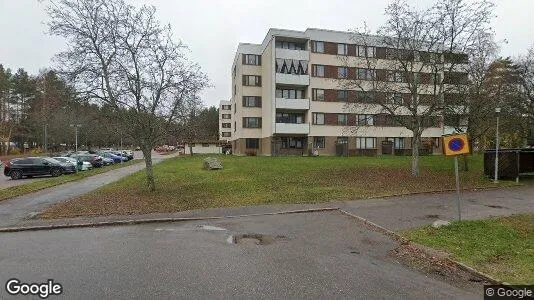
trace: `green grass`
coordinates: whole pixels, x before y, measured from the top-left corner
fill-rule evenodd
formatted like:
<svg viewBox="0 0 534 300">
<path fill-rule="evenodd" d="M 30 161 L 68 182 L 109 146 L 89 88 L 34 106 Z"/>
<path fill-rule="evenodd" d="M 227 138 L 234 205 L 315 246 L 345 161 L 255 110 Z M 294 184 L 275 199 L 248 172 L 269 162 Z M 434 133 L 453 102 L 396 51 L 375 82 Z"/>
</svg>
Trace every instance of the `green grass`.
<svg viewBox="0 0 534 300">
<path fill-rule="evenodd" d="M 53 206 L 41 215 L 46 218 L 69 217 L 85 215 L 134 214 L 140 213 L 180 211 L 201 208 L 283 203 L 314 203 L 338 200 L 351 200 L 418 192 L 440 191 L 454 189 L 453 159 L 441 156 L 430 156 L 421 158 L 421 176 L 415 178 L 410 175 L 410 157 L 391 156 L 369 157 L 253 157 L 219 156 L 224 166 L 224 170 L 208 171 L 202 169 L 202 163 L 205 156 L 185 157 L 168 159 L 154 166 L 154 171 L 157 191 L 153 194 L 147 191 L 145 186 L 145 172 L 141 171 L 74 200 Z M 461 173 L 462 187 L 467 188 L 492 187 L 496 185 L 482 176 L 482 156 L 471 157 L 471 171 Z M 510 185 L 514 183 L 502 181 L 500 185 Z"/>
<path fill-rule="evenodd" d="M 115 169 L 128 166 L 143 161 L 139 159 L 113 165 L 75 173 L 76 174 L 69 174 L 56 177 L 52 177 L 42 178 L 41 180 L 33 181 L 20 185 L 6 188 L 0 190 L 0 201 L 27 194 L 65 183 L 79 180 L 94 175 L 102 173 Z"/>
<path fill-rule="evenodd" d="M 448 226 L 437 229 L 430 227 L 425 227 L 405 232 L 406 236 L 413 241 L 431 247 L 447 251 L 456 259 L 492 276 L 506 282 L 513 284 L 534 284 L 534 214 L 528 214 L 482 220 L 454 222 Z"/>
</svg>

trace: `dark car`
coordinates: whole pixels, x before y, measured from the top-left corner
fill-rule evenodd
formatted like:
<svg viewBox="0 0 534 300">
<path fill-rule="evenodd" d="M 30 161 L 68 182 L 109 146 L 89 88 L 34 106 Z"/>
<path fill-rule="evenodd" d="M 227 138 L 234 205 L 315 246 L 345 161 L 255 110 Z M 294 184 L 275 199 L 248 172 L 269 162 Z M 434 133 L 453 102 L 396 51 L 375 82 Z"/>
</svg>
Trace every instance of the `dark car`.
<svg viewBox="0 0 534 300">
<path fill-rule="evenodd" d="M 4 168 L 4 175 L 9 176 L 14 180 L 22 178 L 23 176 L 30 177 L 44 175 L 51 175 L 55 177 L 59 176 L 65 173 L 72 173 L 76 171 L 75 165 L 58 161 L 57 160 L 45 157 L 27 157 L 25 158 L 19 158 L 9 161 Z"/>
<path fill-rule="evenodd" d="M 103 162 L 102 158 L 100 156 L 93 154 L 78 154 L 76 155 L 72 155 L 71 157 L 75 158 L 80 161 L 85 161 L 91 163 L 92 166 L 96 168 L 102 167 L 104 163 Z"/>
</svg>

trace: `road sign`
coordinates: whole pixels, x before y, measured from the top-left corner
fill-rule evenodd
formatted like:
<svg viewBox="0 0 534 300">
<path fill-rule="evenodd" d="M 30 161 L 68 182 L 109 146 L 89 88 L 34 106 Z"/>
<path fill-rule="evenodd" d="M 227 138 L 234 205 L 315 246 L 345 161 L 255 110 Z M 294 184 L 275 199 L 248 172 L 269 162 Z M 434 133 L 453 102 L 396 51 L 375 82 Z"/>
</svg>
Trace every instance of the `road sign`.
<svg viewBox="0 0 534 300">
<path fill-rule="evenodd" d="M 449 156 L 456 155 L 469 154 L 470 151 L 467 136 L 466 134 L 453 134 L 451 135 L 447 135 L 443 136 L 443 141 L 444 155 Z"/>
</svg>

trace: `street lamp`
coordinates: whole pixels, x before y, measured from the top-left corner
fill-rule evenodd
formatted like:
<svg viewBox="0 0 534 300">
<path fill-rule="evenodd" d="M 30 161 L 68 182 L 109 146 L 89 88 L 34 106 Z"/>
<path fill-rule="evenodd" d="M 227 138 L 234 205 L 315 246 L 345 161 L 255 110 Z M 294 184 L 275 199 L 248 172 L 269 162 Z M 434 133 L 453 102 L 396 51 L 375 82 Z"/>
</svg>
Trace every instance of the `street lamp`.
<svg viewBox="0 0 534 300">
<path fill-rule="evenodd" d="M 495 165 L 494 170 L 495 168 L 494 178 L 494 182 L 497 183 L 498 181 L 498 161 L 499 141 L 499 115 L 501 111 L 501 109 L 502 108 L 499 107 L 495 108 L 496 118 L 496 135 L 495 154 Z"/>
<path fill-rule="evenodd" d="M 70 127 L 75 127 L 75 152 L 77 152 L 78 136 L 78 127 L 80 127 L 83 125 L 79 124 L 70 124 Z"/>
<path fill-rule="evenodd" d="M 48 124 L 45 123 L 44 126 L 44 152 L 47 153 L 47 137 L 48 139 L 47 134 L 47 130 Z"/>
</svg>

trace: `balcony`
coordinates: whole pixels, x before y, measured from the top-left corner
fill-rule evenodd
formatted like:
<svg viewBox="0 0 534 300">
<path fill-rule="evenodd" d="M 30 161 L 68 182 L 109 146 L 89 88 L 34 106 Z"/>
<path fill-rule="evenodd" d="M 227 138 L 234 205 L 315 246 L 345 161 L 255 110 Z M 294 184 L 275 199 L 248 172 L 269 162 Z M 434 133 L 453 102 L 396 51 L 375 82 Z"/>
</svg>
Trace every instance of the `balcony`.
<svg viewBox="0 0 534 300">
<path fill-rule="evenodd" d="M 276 98 L 276 109 L 280 109 L 301 110 L 308 110 L 310 106 L 310 102 L 309 99 L 292 99 L 280 98 Z"/>
<path fill-rule="evenodd" d="M 276 84 L 294 85 L 305 86 L 309 85 L 309 75 L 298 75 L 292 74 L 276 73 Z"/>
<path fill-rule="evenodd" d="M 276 54 L 276 58 L 288 59 L 299 60 L 304 60 L 309 61 L 309 51 L 305 50 L 295 50 L 279 48 L 275 49 Z"/>
<path fill-rule="evenodd" d="M 283 123 L 276 123 L 275 126 L 275 133 L 282 134 L 309 134 L 309 124 L 305 123 L 303 124 Z"/>
</svg>

